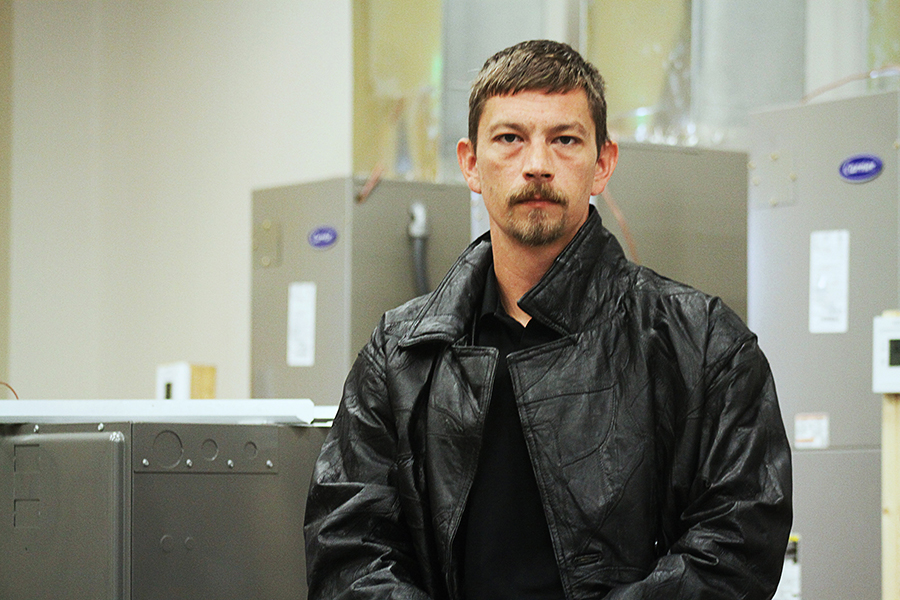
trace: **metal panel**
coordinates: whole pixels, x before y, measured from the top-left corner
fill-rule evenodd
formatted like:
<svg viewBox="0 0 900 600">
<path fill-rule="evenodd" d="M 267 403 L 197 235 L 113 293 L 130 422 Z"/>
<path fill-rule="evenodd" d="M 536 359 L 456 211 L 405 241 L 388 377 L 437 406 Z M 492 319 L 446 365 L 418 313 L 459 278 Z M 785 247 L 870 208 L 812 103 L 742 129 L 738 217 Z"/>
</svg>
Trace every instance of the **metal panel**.
<svg viewBox="0 0 900 600">
<path fill-rule="evenodd" d="M 254 255 L 252 313 L 252 396 L 262 398 L 309 398 L 319 405 L 333 405 L 339 400 L 342 384 L 359 349 L 368 339 L 383 312 L 412 298 L 415 294 L 408 226 L 410 205 L 415 201 L 426 205 L 430 227 L 428 249 L 430 285 L 435 286 L 469 242 L 469 190 L 463 185 L 444 185 L 397 181 L 381 181 L 363 203 L 356 200 L 364 181 L 337 179 L 256 191 L 253 195 L 254 229 Z M 288 286 L 296 281 L 316 283 L 314 366 L 293 367 L 287 365 Z M 309 233 L 320 227 L 328 227 L 338 234 L 334 244 L 326 248 L 315 248 L 308 240 Z"/>
<path fill-rule="evenodd" d="M 880 487 L 877 483 L 880 476 L 880 450 L 867 450 L 806 452 L 794 453 L 795 516 L 793 529 L 800 534 L 799 559 L 801 574 L 801 597 L 810 600 L 848 599 L 875 600 L 881 598 L 880 563 Z"/>
<path fill-rule="evenodd" d="M 133 444 L 132 467 L 135 473 L 202 473 L 239 474 L 243 473 L 274 474 L 278 471 L 278 451 L 277 428 L 252 425 L 210 425 L 175 423 L 165 425 L 138 423 L 133 426 Z"/>
<path fill-rule="evenodd" d="M 848 100 L 774 111 L 754 116 L 749 221 L 749 321 L 764 346 L 776 376 L 788 431 L 792 431 L 794 413 L 823 412 L 831 414 L 831 446 L 849 448 L 880 446 L 880 399 L 871 392 L 871 319 L 886 309 L 898 306 L 898 208 L 897 142 L 898 94 L 884 94 Z M 849 331 L 838 334 L 811 334 L 808 325 L 809 306 L 810 236 L 815 231 L 848 230 L 850 237 Z M 837 170 L 843 160 L 863 152 L 880 155 L 886 163 L 883 175 L 863 185 L 842 181 Z M 789 202 L 772 205 L 767 190 L 787 188 Z M 767 187 L 767 179 L 778 179 L 781 172 L 785 180 Z M 790 164 L 780 172 L 772 163 Z"/>
<path fill-rule="evenodd" d="M 254 247 L 252 311 L 252 397 L 279 398 L 327 396 L 339 391 L 338 374 L 349 369 L 347 349 L 350 325 L 348 253 L 352 183 L 350 179 L 336 179 L 293 186 L 254 191 L 253 197 Z M 286 362 L 287 342 L 288 286 L 295 281 L 312 281 L 317 283 L 317 322 L 315 345 L 316 368 L 289 368 Z M 279 252 L 280 260 L 273 264 L 264 263 L 258 249 L 259 232 L 267 224 L 280 230 Z M 335 245 L 326 251 L 310 247 L 305 237 L 313 228 L 326 225 L 332 227 L 339 233 Z M 314 378 L 317 373 L 331 374 L 334 379 L 332 385 Z"/>
<path fill-rule="evenodd" d="M 2 598 L 43 600 L 47 598 L 79 600 L 121 600 L 129 597 L 127 522 L 129 512 L 126 462 L 127 442 L 125 433 L 112 427 L 85 432 L 22 433 L 22 429 L 3 427 L 0 438 L 0 594 Z"/>
<path fill-rule="evenodd" d="M 308 481 L 328 428 L 273 425 L 227 425 L 168 423 L 0 425 L 0 598 L 83 600 L 173 600 L 265 598 L 271 600 L 306 599 L 305 551 L 302 530 Z"/>
<path fill-rule="evenodd" d="M 891 93 L 768 111 L 751 116 L 751 141 L 748 237 L 748 319 L 771 363 L 789 436 L 794 430 L 795 415 L 810 413 L 829 415 L 829 450 L 793 449 L 797 465 L 796 532 L 800 534 L 804 593 L 819 600 L 879 597 L 879 585 L 856 589 L 860 582 L 878 582 L 880 575 L 879 545 L 880 511 L 869 497 L 880 489 L 878 464 L 873 457 L 881 445 L 881 400 L 871 392 L 872 317 L 900 304 L 898 267 L 898 94 Z M 849 231 L 849 268 L 848 325 L 845 333 L 811 333 L 809 328 L 811 236 L 815 231 Z M 866 183 L 850 183 L 839 177 L 839 165 L 849 157 L 863 153 L 877 155 L 885 161 L 882 175 Z M 822 508 L 826 498 L 836 503 L 832 511 Z"/>
<path fill-rule="evenodd" d="M 133 600 L 166 600 L 212 598 L 219 600 L 258 598 L 289 600 L 306 599 L 305 555 L 302 529 L 308 483 L 318 451 L 328 430 L 323 428 L 271 426 L 224 426 L 168 424 L 135 424 L 133 550 Z M 169 456 L 169 468 L 153 469 L 145 466 L 142 458 L 153 455 L 155 442 L 165 437 L 163 456 Z M 174 459 L 172 433 L 183 441 L 181 458 Z M 267 448 L 253 459 L 247 460 L 247 447 Z M 221 451 L 215 459 L 207 459 L 210 440 Z M 234 468 L 226 466 L 230 456 L 245 464 Z M 202 461 L 221 466 L 209 466 L 201 473 L 197 468 Z M 185 467 L 190 456 L 199 457 L 192 468 Z M 261 460 L 261 472 L 248 465 Z"/>
<path fill-rule="evenodd" d="M 619 163 L 608 187 L 610 193 L 624 214 L 637 246 L 638 257 L 642 263 L 664 275 L 720 297 L 742 317 L 746 317 L 746 210 L 747 194 L 746 173 L 747 155 L 742 152 L 663 146 L 621 142 Z M 628 250 L 621 231 L 612 213 L 599 199 L 598 207 L 605 224 Z"/>
</svg>

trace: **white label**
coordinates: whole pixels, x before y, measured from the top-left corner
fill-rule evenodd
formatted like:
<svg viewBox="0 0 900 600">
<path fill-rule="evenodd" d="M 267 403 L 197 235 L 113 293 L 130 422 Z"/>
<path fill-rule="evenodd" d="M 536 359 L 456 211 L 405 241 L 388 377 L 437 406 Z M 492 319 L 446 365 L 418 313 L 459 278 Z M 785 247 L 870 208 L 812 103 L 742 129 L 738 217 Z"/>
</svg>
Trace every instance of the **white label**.
<svg viewBox="0 0 900 600">
<path fill-rule="evenodd" d="M 845 333 L 848 328 L 849 268 L 849 231 L 845 230 L 812 232 L 810 240 L 809 324 L 810 333 Z"/>
<path fill-rule="evenodd" d="M 801 597 L 801 570 L 799 558 L 799 535 L 791 535 L 787 549 L 781 578 L 775 594 L 772 600 L 799 600 Z"/>
<path fill-rule="evenodd" d="M 191 365 L 187 362 L 177 362 L 157 366 L 156 391 L 156 399 L 161 400 L 185 400 L 190 399 L 191 389 Z"/>
<path fill-rule="evenodd" d="M 829 415 L 826 413 L 800 413 L 795 415 L 794 445 L 796 449 L 826 449 L 830 446 L 829 425 Z"/>
<path fill-rule="evenodd" d="M 315 355 L 316 294 L 316 284 L 312 282 L 296 282 L 289 285 L 287 329 L 287 365 L 293 367 L 310 367 L 314 365 Z"/>
</svg>

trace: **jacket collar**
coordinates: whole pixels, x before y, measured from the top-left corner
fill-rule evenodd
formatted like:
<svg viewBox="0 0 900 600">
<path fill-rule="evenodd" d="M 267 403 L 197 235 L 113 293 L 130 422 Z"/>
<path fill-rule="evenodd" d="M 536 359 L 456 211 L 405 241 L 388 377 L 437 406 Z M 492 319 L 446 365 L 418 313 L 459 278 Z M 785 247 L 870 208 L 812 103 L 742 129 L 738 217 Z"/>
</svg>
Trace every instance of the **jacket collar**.
<svg viewBox="0 0 900 600">
<path fill-rule="evenodd" d="M 519 306 L 529 314 L 564 335 L 578 331 L 584 321 L 610 292 L 610 276 L 621 268 L 625 260 L 624 254 L 616 239 L 605 229 L 595 208 L 591 206 L 587 220 L 537 284 L 519 300 Z M 410 329 L 399 343 L 405 347 L 428 341 L 455 341 L 463 337 L 480 309 L 486 277 L 493 260 L 489 235 L 486 233 L 471 244 L 463 253 L 437 288 L 429 296 Z"/>
</svg>

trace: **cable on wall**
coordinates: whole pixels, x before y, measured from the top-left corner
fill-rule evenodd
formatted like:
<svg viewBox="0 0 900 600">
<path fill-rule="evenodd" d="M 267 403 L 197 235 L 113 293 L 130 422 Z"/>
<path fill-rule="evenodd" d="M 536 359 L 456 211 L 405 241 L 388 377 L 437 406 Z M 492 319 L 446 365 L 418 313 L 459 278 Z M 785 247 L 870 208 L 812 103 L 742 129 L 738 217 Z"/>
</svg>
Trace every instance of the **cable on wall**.
<svg viewBox="0 0 900 600">
<path fill-rule="evenodd" d="M 0 385 L 7 387 L 13 394 L 18 401 L 19 398 L 16 392 L 12 387 L 12 386 L 5 382 L 4 381 L 0 381 Z"/>
<path fill-rule="evenodd" d="M 895 75 L 900 75 L 900 64 L 889 64 L 880 68 L 851 75 L 816 89 L 812 91 L 801 99 L 801 104 L 805 104 L 815 97 L 854 81 L 879 78 L 884 76 Z"/>
</svg>

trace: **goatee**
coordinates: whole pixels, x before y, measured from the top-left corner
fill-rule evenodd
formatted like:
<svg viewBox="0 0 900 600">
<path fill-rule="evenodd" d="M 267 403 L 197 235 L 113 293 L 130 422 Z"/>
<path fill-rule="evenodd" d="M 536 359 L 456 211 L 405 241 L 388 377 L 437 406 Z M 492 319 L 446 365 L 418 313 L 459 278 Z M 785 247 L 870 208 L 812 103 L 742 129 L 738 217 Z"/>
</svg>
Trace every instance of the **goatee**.
<svg viewBox="0 0 900 600">
<path fill-rule="evenodd" d="M 509 227 L 509 232 L 514 239 L 524 245 L 535 247 L 546 245 L 558 241 L 562 236 L 567 225 L 566 211 L 559 217 L 553 217 L 542 208 L 538 207 L 532 209 L 523 215 L 516 212 L 517 205 L 539 198 L 544 201 L 559 205 L 564 209 L 568 207 L 569 202 L 566 196 L 546 185 L 532 183 L 510 196 L 507 201 L 507 215 Z"/>
</svg>

